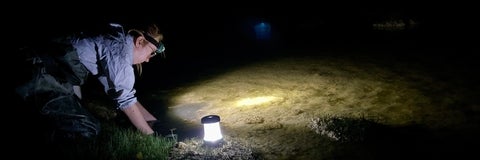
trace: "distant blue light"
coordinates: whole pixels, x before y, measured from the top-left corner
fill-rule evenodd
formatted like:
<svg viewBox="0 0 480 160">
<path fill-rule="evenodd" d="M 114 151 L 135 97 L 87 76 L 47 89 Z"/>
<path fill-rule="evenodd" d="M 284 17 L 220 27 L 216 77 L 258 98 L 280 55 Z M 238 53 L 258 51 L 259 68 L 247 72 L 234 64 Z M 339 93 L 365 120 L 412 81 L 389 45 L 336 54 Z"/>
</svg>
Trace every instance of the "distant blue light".
<svg viewBox="0 0 480 160">
<path fill-rule="evenodd" d="M 265 22 L 261 22 L 257 24 L 254 27 L 256 38 L 258 40 L 269 40 L 271 37 L 271 28 L 270 24 L 269 24 Z"/>
</svg>

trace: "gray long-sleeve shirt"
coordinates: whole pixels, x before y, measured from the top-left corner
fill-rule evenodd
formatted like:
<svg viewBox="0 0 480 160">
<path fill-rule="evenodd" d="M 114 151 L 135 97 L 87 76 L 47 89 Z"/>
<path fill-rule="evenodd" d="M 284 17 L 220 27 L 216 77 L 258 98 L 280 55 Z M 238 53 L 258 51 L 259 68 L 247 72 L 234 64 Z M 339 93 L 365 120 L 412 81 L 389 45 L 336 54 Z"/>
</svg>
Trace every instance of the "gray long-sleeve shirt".
<svg viewBox="0 0 480 160">
<path fill-rule="evenodd" d="M 104 87 L 105 93 L 115 101 L 118 109 L 123 109 L 128 107 L 137 102 L 137 99 L 135 95 L 136 91 L 134 88 L 135 78 L 133 67 L 133 48 L 134 44 L 132 36 L 124 32 L 123 27 L 117 24 L 110 24 L 112 30 L 111 32 L 94 36 L 81 36 L 72 39 L 72 44 L 77 51 L 81 62 L 88 69 L 92 75 L 95 75 Z"/>
</svg>

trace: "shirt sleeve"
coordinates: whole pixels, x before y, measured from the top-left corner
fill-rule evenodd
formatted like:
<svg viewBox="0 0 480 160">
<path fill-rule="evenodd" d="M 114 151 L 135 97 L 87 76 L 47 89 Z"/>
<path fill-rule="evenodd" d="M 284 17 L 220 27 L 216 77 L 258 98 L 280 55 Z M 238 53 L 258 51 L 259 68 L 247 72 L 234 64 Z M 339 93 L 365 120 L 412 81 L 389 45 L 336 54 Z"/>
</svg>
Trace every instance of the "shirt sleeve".
<svg viewBox="0 0 480 160">
<path fill-rule="evenodd" d="M 104 87 L 105 93 L 115 101 L 117 109 L 124 109 L 132 105 L 132 104 L 137 102 L 137 99 L 135 95 L 136 91 L 133 86 L 134 86 L 134 76 L 128 76 L 133 74 L 131 70 L 127 68 L 121 69 L 120 67 L 121 70 L 116 73 L 112 73 L 106 76 L 103 76 L 99 77 L 100 82 L 104 85 Z"/>
<path fill-rule="evenodd" d="M 108 50 L 111 51 L 107 53 L 108 60 L 105 65 L 108 68 L 105 68 L 107 84 L 108 88 L 104 91 L 117 102 L 117 107 L 120 109 L 124 109 L 130 106 L 137 101 L 135 96 L 136 90 L 134 89 L 135 77 L 134 70 L 132 65 L 133 57 L 133 48 L 127 46 L 132 43 L 125 42 L 118 44 L 113 44 L 108 46 L 115 47 Z"/>
</svg>

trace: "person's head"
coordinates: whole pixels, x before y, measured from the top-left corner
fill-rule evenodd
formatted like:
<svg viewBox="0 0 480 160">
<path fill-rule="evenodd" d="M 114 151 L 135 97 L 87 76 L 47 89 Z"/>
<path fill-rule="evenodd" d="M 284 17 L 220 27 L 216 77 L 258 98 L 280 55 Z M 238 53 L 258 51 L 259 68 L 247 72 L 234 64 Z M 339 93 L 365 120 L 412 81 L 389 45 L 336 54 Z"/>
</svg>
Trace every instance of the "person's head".
<svg viewBox="0 0 480 160">
<path fill-rule="evenodd" d="M 163 57 L 165 57 L 164 50 L 165 52 L 165 48 L 162 42 L 163 38 L 163 34 L 160 31 L 157 25 L 153 24 L 149 24 L 144 27 L 138 27 L 138 29 L 131 29 L 128 33 L 132 35 L 134 38 L 133 64 L 136 65 L 138 73 L 141 75 L 142 73 L 142 62 L 149 62 L 150 58 L 151 58 L 159 54 Z"/>
<path fill-rule="evenodd" d="M 148 25 L 145 27 L 139 27 L 139 29 L 133 29 L 129 30 L 129 34 L 131 34 L 134 38 L 133 64 L 140 64 L 144 62 L 149 62 L 150 58 L 154 57 L 155 55 L 160 54 L 164 57 L 164 51 L 165 49 L 162 42 L 163 38 L 163 36 L 156 24 L 150 24 L 152 25 Z"/>
</svg>

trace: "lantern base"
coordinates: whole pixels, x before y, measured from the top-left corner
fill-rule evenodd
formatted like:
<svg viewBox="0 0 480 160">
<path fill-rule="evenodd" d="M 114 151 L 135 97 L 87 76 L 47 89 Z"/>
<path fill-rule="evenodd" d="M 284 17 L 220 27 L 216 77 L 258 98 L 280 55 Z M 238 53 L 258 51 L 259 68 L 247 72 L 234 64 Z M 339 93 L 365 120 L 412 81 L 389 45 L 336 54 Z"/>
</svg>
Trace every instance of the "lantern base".
<svg viewBox="0 0 480 160">
<path fill-rule="evenodd" d="M 222 139 L 219 140 L 211 142 L 213 141 L 205 141 L 204 139 L 203 143 L 203 146 L 208 147 L 215 148 L 223 146 L 223 144 L 226 142 Z"/>
</svg>

